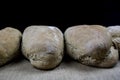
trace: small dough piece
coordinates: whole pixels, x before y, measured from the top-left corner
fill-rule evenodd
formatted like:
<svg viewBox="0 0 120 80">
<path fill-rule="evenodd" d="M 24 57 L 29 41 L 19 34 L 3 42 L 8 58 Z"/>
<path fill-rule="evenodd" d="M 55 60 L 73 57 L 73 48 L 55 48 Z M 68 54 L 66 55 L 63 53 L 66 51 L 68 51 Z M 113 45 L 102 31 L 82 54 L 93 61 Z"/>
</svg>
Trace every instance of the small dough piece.
<svg viewBox="0 0 120 80">
<path fill-rule="evenodd" d="M 110 67 L 114 66 L 117 62 L 118 58 L 118 54 L 116 51 L 114 54 L 114 50 L 110 51 L 112 46 L 112 39 L 110 34 L 106 28 L 102 26 L 98 25 L 77 25 L 79 26 L 74 26 L 69 28 L 66 30 L 64 36 L 65 34 L 65 39 L 67 52 L 72 58 L 78 61 L 83 64 L 91 66 L 102 67 Z M 112 62 L 110 61 L 113 60 Z M 110 63 L 107 63 L 108 62 Z"/>
<path fill-rule="evenodd" d="M 19 54 L 18 50 L 19 51 L 20 44 L 21 36 L 22 35 L 20 31 L 16 29 L 10 27 L 6 27 L 8 28 L 5 28 L 1 30 L 0 31 L 0 66 L 4 65 L 5 64 L 10 61 L 18 55 Z"/>
<path fill-rule="evenodd" d="M 120 37 L 120 26 L 108 26 L 107 28 L 110 33 L 112 36 L 112 38 L 115 38 Z"/>
<path fill-rule="evenodd" d="M 22 43 L 22 50 L 23 54 L 26 58 L 30 60 L 31 64 L 35 67 L 41 69 L 50 69 L 54 68 L 59 64 L 60 64 L 61 61 L 63 57 L 63 51 L 64 47 L 63 40 L 64 42 L 63 37 L 63 35 L 61 31 L 56 27 L 48 26 L 31 26 L 26 28 L 23 34 Z"/>
<path fill-rule="evenodd" d="M 110 26 L 107 28 L 110 33 L 112 36 L 112 41 L 116 48 L 118 49 L 120 55 L 120 26 L 116 25 L 117 26 Z"/>
</svg>

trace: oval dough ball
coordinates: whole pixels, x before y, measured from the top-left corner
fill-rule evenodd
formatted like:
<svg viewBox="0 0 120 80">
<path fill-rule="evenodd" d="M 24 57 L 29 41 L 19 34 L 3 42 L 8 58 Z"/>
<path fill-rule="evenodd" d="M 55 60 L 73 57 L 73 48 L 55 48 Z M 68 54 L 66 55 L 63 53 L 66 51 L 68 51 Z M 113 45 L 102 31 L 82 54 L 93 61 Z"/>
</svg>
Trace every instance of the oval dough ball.
<svg viewBox="0 0 120 80">
<path fill-rule="evenodd" d="M 33 66 L 40 69 L 51 69 L 56 67 L 61 61 L 63 57 L 63 50 L 64 46 L 63 41 L 64 41 L 63 39 L 63 35 L 61 31 L 56 27 L 46 26 L 31 26 L 27 28 L 26 28 L 23 34 L 22 43 L 22 50 L 25 57 L 28 58 Z"/>
<path fill-rule="evenodd" d="M 110 49 L 112 45 L 112 41 L 111 36 L 105 27 L 98 25 L 77 25 L 79 26 L 75 26 L 68 28 L 65 32 L 65 39 L 67 52 L 70 56 L 76 60 L 77 60 L 81 63 L 87 65 L 101 67 L 111 67 L 115 65 L 117 63 L 118 57 L 118 53 L 115 53 L 115 56 L 117 56 L 115 59 L 112 59 L 115 57 L 113 56 L 112 56 L 114 52 L 109 51 L 112 49 Z M 115 61 L 111 62 L 111 60 L 113 60 Z M 106 62 L 110 62 L 108 63 L 106 65 Z M 113 49 L 112 51 L 114 51 Z"/>
<path fill-rule="evenodd" d="M 1 66 L 5 64 L 11 60 L 19 54 L 18 50 L 19 51 L 21 36 L 21 32 L 16 29 L 9 27 L 6 28 L 1 30 L 0 31 L 0 66 Z"/>
</svg>

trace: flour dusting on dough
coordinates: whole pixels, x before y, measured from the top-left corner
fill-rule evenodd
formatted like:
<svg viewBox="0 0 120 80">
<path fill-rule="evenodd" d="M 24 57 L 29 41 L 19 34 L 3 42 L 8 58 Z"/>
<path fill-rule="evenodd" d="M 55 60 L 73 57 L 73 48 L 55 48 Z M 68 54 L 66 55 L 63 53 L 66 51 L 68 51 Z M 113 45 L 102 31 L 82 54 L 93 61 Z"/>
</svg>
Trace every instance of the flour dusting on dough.
<svg viewBox="0 0 120 80">
<path fill-rule="evenodd" d="M 109 26 L 108 28 L 109 32 L 120 32 L 120 26 Z"/>
<path fill-rule="evenodd" d="M 51 27 L 47 27 L 50 28 L 51 30 L 55 30 L 55 27 L 49 26 Z"/>
<path fill-rule="evenodd" d="M 58 37 L 55 32 L 53 33 L 54 35 L 54 39 L 57 41 L 59 41 Z M 54 31 L 57 30 L 55 29 L 57 28 L 53 27 L 49 26 L 51 27 L 47 27 Z"/>
</svg>

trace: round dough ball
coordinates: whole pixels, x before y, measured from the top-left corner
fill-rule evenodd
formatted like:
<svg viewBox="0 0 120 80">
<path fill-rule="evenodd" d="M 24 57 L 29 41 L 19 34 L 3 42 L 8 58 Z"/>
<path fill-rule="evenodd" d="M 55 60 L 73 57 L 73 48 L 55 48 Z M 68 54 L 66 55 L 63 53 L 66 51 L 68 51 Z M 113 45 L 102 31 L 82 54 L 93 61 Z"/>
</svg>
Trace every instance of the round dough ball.
<svg viewBox="0 0 120 80">
<path fill-rule="evenodd" d="M 56 27 L 48 26 L 31 26 L 26 28 L 23 34 L 22 43 L 22 51 L 24 56 L 29 59 L 32 65 L 37 68 L 42 69 L 50 69 L 54 68 L 59 64 L 60 64 L 61 61 L 63 57 L 63 50 L 64 46 L 63 41 L 64 41 L 63 39 L 63 35 L 61 31 Z"/>
<path fill-rule="evenodd" d="M 114 63 L 113 65 L 113 63 L 109 61 L 111 58 L 111 57 L 109 58 L 110 53 L 112 55 L 113 53 L 110 52 L 110 49 L 112 45 L 112 40 L 111 36 L 105 27 L 98 25 L 77 25 L 79 26 L 75 26 L 68 28 L 65 32 L 65 39 L 67 52 L 70 56 L 76 60 L 77 60 L 81 63 L 87 65 L 101 67 L 112 67 L 116 62 L 117 64 L 117 60 L 113 61 Z M 106 64 L 105 62 L 109 62 L 111 63 Z M 117 55 L 119 53 L 114 54 Z"/>
<path fill-rule="evenodd" d="M 18 50 L 19 51 L 21 36 L 21 32 L 16 29 L 10 27 L 6 27 L 8 28 L 5 28 L 1 30 L 0 31 L 0 66 L 4 65 L 5 64 L 11 60 L 19 54 Z"/>
</svg>

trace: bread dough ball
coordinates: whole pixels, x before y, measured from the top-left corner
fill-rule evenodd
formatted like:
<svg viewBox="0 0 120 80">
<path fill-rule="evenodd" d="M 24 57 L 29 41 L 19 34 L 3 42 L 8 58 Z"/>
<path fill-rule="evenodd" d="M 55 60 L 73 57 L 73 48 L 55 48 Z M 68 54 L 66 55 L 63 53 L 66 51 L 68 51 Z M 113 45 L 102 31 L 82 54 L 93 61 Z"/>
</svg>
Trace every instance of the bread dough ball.
<svg viewBox="0 0 120 80">
<path fill-rule="evenodd" d="M 6 27 L 8 28 L 5 28 L 1 30 L 0 31 L 0 66 L 4 65 L 5 64 L 10 61 L 19 54 L 18 50 L 19 51 L 21 36 L 21 32 L 16 29 L 10 27 Z"/>
<path fill-rule="evenodd" d="M 35 67 L 41 69 L 50 69 L 54 68 L 59 64 L 60 64 L 61 61 L 63 57 L 63 51 L 64 47 L 63 40 L 64 42 L 63 37 L 63 35 L 61 31 L 56 27 L 48 26 L 31 26 L 26 28 L 23 34 L 22 43 L 22 51 L 25 57 L 30 60 L 31 64 Z"/>
<path fill-rule="evenodd" d="M 117 62 L 118 58 L 118 53 L 117 51 L 115 53 L 110 51 L 112 46 L 112 40 L 111 36 L 105 27 L 98 25 L 77 25 L 79 26 L 75 26 L 68 28 L 65 32 L 65 38 L 67 53 L 74 59 L 79 61 L 80 63 L 91 66 L 104 67 L 110 67 L 114 66 Z M 114 58 L 113 54 L 116 56 L 115 59 L 112 58 Z M 111 51 L 114 51 L 114 47 L 113 49 L 112 47 L 113 50 Z M 111 60 L 114 60 L 114 61 L 111 62 Z M 116 50 L 118 49 L 115 49 Z M 108 62 L 110 63 L 107 63 Z"/>
</svg>

